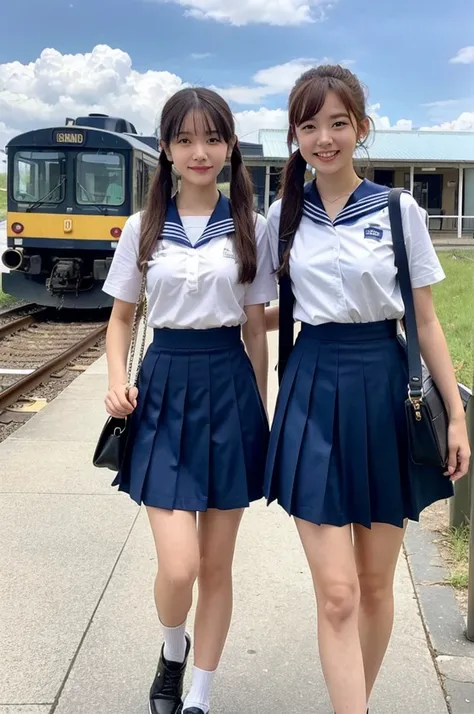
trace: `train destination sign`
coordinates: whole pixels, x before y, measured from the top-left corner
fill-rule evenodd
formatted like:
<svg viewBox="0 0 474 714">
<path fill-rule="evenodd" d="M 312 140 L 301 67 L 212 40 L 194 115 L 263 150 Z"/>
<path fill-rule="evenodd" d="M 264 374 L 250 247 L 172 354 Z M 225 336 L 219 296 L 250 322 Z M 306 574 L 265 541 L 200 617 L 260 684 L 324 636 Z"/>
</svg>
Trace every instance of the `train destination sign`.
<svg viewBox="0 0 474 714">
<path fill-rule="evenodd" d="M 60 144 L 64 144 L 83 145 L 85 141 L 85 137 L 84 132 L 74 131 L 56 131 L 54 134 L 54 142 Z"/>
</svg>

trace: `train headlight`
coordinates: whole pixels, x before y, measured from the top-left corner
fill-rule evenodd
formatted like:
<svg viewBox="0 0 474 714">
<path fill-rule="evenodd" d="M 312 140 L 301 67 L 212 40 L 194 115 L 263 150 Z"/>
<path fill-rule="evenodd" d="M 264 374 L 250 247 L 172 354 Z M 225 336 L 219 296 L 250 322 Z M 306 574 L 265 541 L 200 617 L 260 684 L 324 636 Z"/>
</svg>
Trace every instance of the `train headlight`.
<svg viewBox="0 0 474 714">
<path fill-rule="evenodd" d="M 110 231 L 111 236 L 114 238 L 118 238 L 120 237 L 122 232 L 121 228 L 117 227 L 113 227 Z"/>
<path fill-rule="evenodd" d="M 24 225 L 18 222 L 16 222 L 12 224 L 12 231 L 17 235 L 22 233 L 24 229 Z"/>
</svg>

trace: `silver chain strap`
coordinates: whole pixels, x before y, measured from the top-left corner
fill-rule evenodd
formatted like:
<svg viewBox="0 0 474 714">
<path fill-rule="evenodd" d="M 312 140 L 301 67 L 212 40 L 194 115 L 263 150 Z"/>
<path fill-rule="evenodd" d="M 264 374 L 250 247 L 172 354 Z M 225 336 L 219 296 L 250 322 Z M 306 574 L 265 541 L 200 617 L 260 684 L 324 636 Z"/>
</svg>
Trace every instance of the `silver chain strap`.
<svg viewBox="0 0 474 714">
<path fill-rule="evenodd" d="M 136 386 L 141 365 L 143 360 L 146 340 L 147 322 L 147 304 L 146 293 L 147 271 L 146 266 L 143 271 L 140 291 L 135 308 L 133 323 L 129 358 L 127 376 L 129 386 Z M 135 355 L 137 339 L 142 316 L 143 316 L 143 330 L 137 367 L 133 383 L 132 378 L 133 363 Z"/>
</svg>

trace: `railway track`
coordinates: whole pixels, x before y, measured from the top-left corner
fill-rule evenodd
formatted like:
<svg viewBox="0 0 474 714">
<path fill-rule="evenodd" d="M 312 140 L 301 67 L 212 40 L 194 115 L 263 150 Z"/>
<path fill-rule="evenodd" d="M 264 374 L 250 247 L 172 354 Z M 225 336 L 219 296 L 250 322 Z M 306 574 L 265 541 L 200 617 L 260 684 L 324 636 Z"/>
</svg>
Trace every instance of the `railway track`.
<svg viewBox="0 0 474 714">
<path fill-rule="evenodd" d="M 14 404 L 23 396 L 42 383 L 47 381 L 50 377 L 97 343 L 105 334 L 107 327 L 107 320 L 96 321 L 88 320 L 68 322 L 63 315 L 59 317 L 47 309 L 41 309 L 32 314 L 17 318 L 0 325 L 0 411 Z"/>
</svg>

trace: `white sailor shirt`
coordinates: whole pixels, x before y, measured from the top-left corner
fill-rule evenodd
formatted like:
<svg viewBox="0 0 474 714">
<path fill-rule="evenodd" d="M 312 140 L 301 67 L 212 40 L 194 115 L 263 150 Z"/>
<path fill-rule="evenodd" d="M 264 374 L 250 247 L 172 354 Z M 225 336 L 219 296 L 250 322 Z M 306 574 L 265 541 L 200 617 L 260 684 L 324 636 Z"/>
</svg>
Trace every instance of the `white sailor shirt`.
<svg viewBox="0 0 474 714">
<path fill-rule="evenodd" d="M 314 325 L 330 322 L 345 323 L 401 319 L 405 312 L 397 277 L 388 210 L 388 188 L 364 180 L 351 196 L 345 207 L 332 222 L 326 212 L 314 182 L 306 184 L 303 214 L 290 254 L 290 273 L 295 300 L 294 319 Z M 445 276 L 435 251 L 419 206 L 410 194 L 404 193 L 401 198 L 402 221 L 412 284 L 414 288 L 428 286 L 443 280 Z M 278 233 L 281 209 L 281 199 L 270 206 L 267 227 L 274 268 L 278 266 Z"/>
<path fill-rule="evenodd" d="M 211 217 L 195 216 L 181 218 L 174 199 L 169 205 L 162 234 L 148 263 L 147 281 L 148 323 L 151 328 L 191 329 L 209 329 L 227 326 L 237 326 L 246 323 L 245 306 L 265 303 L 277 298 L 277 288 L 266 230 L 266 219 L 256 214 L 257 273 L 253 283 L 244 284 L 238 283 L 239 265 L 234 243 L 234 227 L 229 199 L 222 193 Z M 137 267 L 140 235 L 141 213 L 136 213 L 127 220 L 116 250 L 103 290 L 115 298 L 134 303 L 138 298 L 141 282 L 141 274 Z"/>
</svg>

